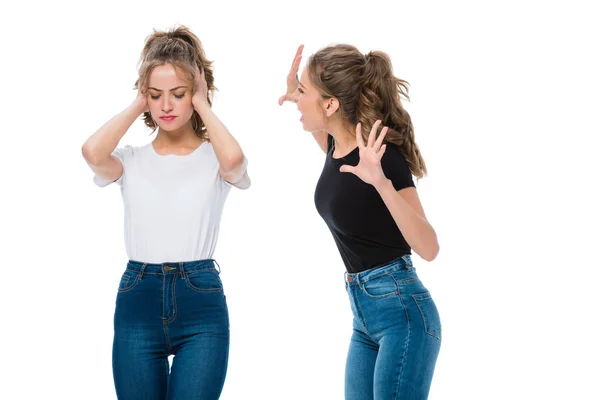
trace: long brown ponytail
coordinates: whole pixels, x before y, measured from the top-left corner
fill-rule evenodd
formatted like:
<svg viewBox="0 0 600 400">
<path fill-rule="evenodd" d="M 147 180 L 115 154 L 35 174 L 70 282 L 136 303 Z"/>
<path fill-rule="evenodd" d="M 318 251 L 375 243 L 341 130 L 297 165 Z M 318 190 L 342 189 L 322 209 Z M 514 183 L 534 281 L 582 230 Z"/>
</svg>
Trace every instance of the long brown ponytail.
<svg viewBox="0 0 600 400">
<path fill-rule="evenodd" d="M 355 46 L 341 44 L 323 48 L 309 58 L 307 66 L 310 79 L 319 89 L 324 98 L 335 97 L 340 101 L 339 111 L 346 122 L 354 127 L 360 122 L 362 126 L 362 135 L 366 141 L 373 125 L 379 118 L 388 129 L 385 142 L 395 144 L 405 157 L 412 174 L 419 179 L 427 174 L 426 166 L 415 140 L 411 118 L 402 105 L 401 97 L 408 99 L 408 83 L 394 76 L 391 61 L 386 53 L 379 51 L 373 51 L 363 55 Z"/>
</svg>

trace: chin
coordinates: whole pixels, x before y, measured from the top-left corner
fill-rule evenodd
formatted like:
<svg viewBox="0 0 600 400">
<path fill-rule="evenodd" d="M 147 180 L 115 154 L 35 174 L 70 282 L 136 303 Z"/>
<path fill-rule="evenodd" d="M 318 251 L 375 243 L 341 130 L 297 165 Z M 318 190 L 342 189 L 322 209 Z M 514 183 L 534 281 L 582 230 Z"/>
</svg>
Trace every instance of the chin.
<svg viewBox="0 0 600 400">
<path fill-rule="evenodd" d="M 163 131 L 169 133 L 173 132 L 177 132 L 181 130 L 185 125 L 186 124 L 169 124 L 159 123 L 159 128 Z"/>
<path fill-rule="evenodd" d="M 310 133 L 317 131 L 314 128 L 314 127 L 307 126 L 303 120 L 302 125 L 302 127 L 304 131 L 308 132 L 312 132 Z"/>
</svg>

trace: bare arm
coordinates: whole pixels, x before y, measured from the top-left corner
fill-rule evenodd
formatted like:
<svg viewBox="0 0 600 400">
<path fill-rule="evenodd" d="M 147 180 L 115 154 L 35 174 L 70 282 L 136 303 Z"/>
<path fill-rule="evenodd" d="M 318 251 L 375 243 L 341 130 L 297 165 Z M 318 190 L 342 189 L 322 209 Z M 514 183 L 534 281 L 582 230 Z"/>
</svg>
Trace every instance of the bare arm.
<svg viewBox="0 0 600 400">
<path fill-rule="evenodd" d="M 215 114 L 207 103 L 204 103 L 195 108 L 204 123 L 209 134 L 210 140 L 220 165 L 220 174 L 225 181 L 232 183 L 236 183 L 243 177 L 246 172 L 246 168 L 245 157 L 240 145 L 226 127 Z"/>
<path fill-rule="evenodd" d="M 416 188 L 412 187 L 407 188 L 396 191 L 391 181 L 388 180 L 375 187 L 380 195 L 406 241 L 415 252 L 426 261 L 433 261 L 439 252 L 439 246 L 436 233 L 426 218 L 425 214 L 417 193 Z"/>
<path fill-rule="evenodd" d="M 120 161 L 115 157 L 111 155 L 126 132 L 140 114 L 146 110 L 146 98 L 138 94 L 138 98 L 128 107 L 112 118 L 86 140 L 82 147 L 82 154 L 88 164 L 95 174 L 104 179 L 112 181 L 116 180 L 123 174 L 123 167 Z"/>
<path fill-rule="evenodd" d="M 208 103 L 207 92 L 207 84 L 203 73 L 196 66 L 196 89 L 192 99 L 194 108 L 204 123 L 217 158 L 219 163 L 219 171 L 222 178 L 228 182 L 233 184 L 238 182 L 243 178 L 246 173 L 246 160 L 240 145 L 226 127 L 215 114 Z"/>
<path fill-rule="evenodd" d="M 381 167 L 381 161 L 387 145 L 382 143 L 389 128 L 384 127 L 376 140 L 376 134 L 381 121 L 377 121 L 373 126 L 366 145 L 361 134 L 361 123 L 356 126 L 356 138 L 359 149 L 359 164 L 355 166 L 346 165 L 340 166 L 340 171 L 353 173 L 366 183 L 373 185 L 381 197 L 406 241 L 414 251 L 426 261 L 433 261 L 439 252 L 439 246 L 436 233 L 427 220 L 415 188 L 409 187 L 396 191 L 391 180 L 387 179 Z"/>
</svg>

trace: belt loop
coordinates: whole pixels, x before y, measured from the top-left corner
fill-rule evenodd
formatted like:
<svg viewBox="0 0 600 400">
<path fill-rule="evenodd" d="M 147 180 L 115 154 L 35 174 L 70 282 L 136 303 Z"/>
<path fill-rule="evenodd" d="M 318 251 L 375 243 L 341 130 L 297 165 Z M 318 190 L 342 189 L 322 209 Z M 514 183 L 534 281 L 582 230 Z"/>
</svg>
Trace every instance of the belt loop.
<svg viewBox="0 0 600 400">
<path fill-rule="evenodd" d="M 412 269 L 412 261 L 410 255 L 404 255 L 402 258 L 402 259 L 404 262 L 406 269 L 410 272 Z"/>
<path fill-rule="evenodd" d="M 147 264 L 148 263 L 143 263 L 141 267 L 138 280 L 140 280 L 141 281 L 143 277 L 144 271 Z"/>
<path fill-rule="evenodd" d="M 217 265 L 216 266 L 219 268 L 217 270 L 219 274 L 221 273 L 221 269 L 220 266 L 216 260 L 212 259 L 213 263 Z"/>
<path fill-rule="evenodd" d="M 181 275 L 183 280 L 187 279 L 184 267 L 184 262 L 179 262 L 179 266 Z"/>
</svg>

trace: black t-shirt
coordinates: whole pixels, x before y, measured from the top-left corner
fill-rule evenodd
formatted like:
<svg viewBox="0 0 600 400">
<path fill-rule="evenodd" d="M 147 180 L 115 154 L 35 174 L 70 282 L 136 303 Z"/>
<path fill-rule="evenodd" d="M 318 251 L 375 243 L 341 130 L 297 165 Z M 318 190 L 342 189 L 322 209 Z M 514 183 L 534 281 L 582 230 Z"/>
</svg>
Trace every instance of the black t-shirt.
<svg viewBox="0 0 600 400">
<path fill-rule="evenodd" d="M 348 272 L 353 273 L 364 271 L 390 262 L 405 255 L 411 254 L 411 250 L 378 192 L 373 186 L 364 182 L 352 173 L 338 171 L 343 164 L 355 166 L 359 163 L 359 151 L 358 147 L 343 158 L 336 159 L 332 156 L 334 144 L 333 137 L 328 134 L 328 149 L 323 170 L 315 190 L 315 202 L 317 210 L 326 223 L 332 233 Z M 415 186 L 406 159 L 395 145 L 388 143 L 381 161 L 383 172 L 397 190 Z"/>
</svg>

